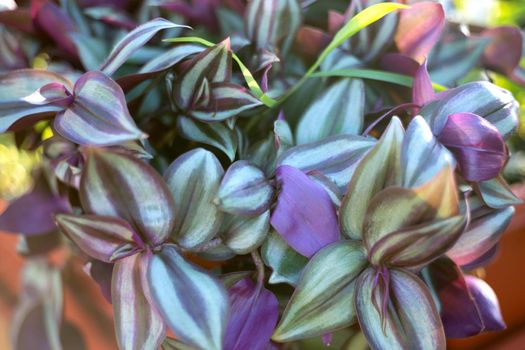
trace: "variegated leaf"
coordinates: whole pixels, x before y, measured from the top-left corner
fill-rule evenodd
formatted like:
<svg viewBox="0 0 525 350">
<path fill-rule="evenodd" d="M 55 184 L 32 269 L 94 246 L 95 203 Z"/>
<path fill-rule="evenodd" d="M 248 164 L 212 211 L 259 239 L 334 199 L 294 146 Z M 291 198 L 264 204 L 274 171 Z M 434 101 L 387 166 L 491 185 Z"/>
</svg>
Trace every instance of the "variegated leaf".
<svg viewBox="0 0 525 350">
<path fill-rule="evenodd" d="M 439 42 L 430 53 L 429 61 L 430 73 L 433 81 L 445 85 L 455 85 L 473 69 L 478 65 L 485 49 L 491 40 L 480 36 L 471 35 L 467 36 L 460 34 L 456 38 L 452 38 L 446 41 Z"/>
<path fill-rule="evenodd" d="M 83 74 L 77 81 L 73 91 L 74 99 L 67 109 L 57 114 L 54 124 L 55 129 L 63 136 L 76 143 L 84 145 L 97 145 L 102 146 L 114 144 L 145 138 L 145 134 L 137 127 L 128 110 L 124 94 L 119 85 L 103 73 L 96 71 Z"/>
<path fill-rule="evenodd" d="M 399 187 L 389 187 L 377 193 L 370 201 L 366 211 L 363 223 L 363 238 L 367 247 L 371 248 L 375 243 L 389 233 L 408 227 L 436 219 L 451 217 L 459 213 L 459 204 L 453 171 L 447 167 L 425 184 L 412 190 Z"/>
<path fill-rule="evenodd" d="M 436 175 L 446 166 L 454 168 L 456 163 L 453 156 L 444 146 L 439 143 L 437 139 L 432 133 L 426 121 L 420 116 L 416 116 L 408 126 L 402 147 L 401 156 L 403 179 L 402 183 L 404 187 L 414 187 L 419 186 L 428 181 Z"/>
<path fill-rule="evenodd" d="M 270 228 L 270 211 L 268 210 L 259 215 L 250 217 L 230 215 L 225 215 L 223 223 L 220 230 L 220 234 L 225 245 L 237 254 L 246 254 L 254 250 L 259 247 L 267 236 Z"/>
<path fill-rule="evenodd" d="M 56 216 L 57 224 L 61 231 L 74 241 L 79 247 L 83 251 L 92 258 L 109 263 L 127 256 L 132 255 L 144 247 L 144 243 L 127 222 L 118 218 L 92 215 L 71 215 L 61 214 Z"/>
<path fill-rule="evenodd" d="M 199 91 L 205 81 L 212 83 L 229 81 L 231 74 L 231 60 L 230 41 L 227 39 L 222 42 L 205 50 L 194 57 L 184 71 L 177 78 L 174 83 L 173 90 L 173 96 L 174 100 L 181 109 L 185 110 L 193 108 L 199 97 Z"/>
<path fill-rule="evenodd" d="M 161 176 L 150 166 L 142 161 L 129 155 L 98 149 L 88 149 L 87 161 L 83 172 L 79 191 L 82 206 L 88 214 L 117 217 L 122 219 L 129 223 L 145 243 L 155 246 L 164 242 L 172 231 L 174 226 L 174 220 L 175 204 L 169 190 Z"/>
<path fill-rule="evenodd" d="M 222 350 L 222 343 L 228 315 L 228 299 L 225 289 L 221 282 L 200 268 L 189 263 L 179 254 L 173 245 L 165 245 L 162 250 L 154 254 L 148 269 L 148 279 L 154 301 L 164 319 L 180 340 L 189 345 L 199 349 L 214 350 Z"/>
<path fill-rule="evenodd" d="M 367 138 L 359 136 L 344 135 L 330 137 L 314 143 L 296 146 L 289 149 L 282 154 L 277 161 L 277 165 L 288 165 L 299 169 L 306 173 L 315 170 L 319 171 L 335 183 L 341 190 L 345 191 L 359 161 L 363 158 L 376 142 L 373 138 Z"/>
<path fill-rule="evenodd" d="M 461 86 L 447 91 L 443 98 L 424 107 L 419 113 L 426 119 L 435 135 L 439 134 L 445 125 L 450 115 L 456 113 L 473 113 L 485 118 L 494 125 L 506 140 L 518 126 L 518 104 L 510 92 L 499 87 L 489 82 L 480 81 L 465 84 Z"/>
<path fill-rule="evenodd" d="M 111 75 L 118 70 L 132 54 L 141 48 L 156 34 L 161 30 L 172 28 L 190 28 L 186 26 L 176 24 L 162 18 L 156 18 L 141 25 L 130 32 L 118 42 L 104 63 L 100 66 L 99 70 L 108 75 Z"/>
<path fill-rule="evenodd" d="M 124 350 L 157 349 L 165 338 L 165 327 L 164 322 L 156 308 L 151 302 L 152 298 L 147 280 L 147 274 L 149 266 L 151 263 L 151 253 L 140 253 L 118 260 L 115 264 L 113 269 L 111 290 L 117 340 L 120 349 Z"/>
<path fill-rule="evenodd" d="M 224 170 L 214 154 L 201 148 L 197 148 L 182 155 L 175 160 L 167 170 L 164 176 L 173 195 L 178 205 L 175 211 L 176 225 L 172 235 L 173 239 L 186 249 L 194 248 L 206 242 L 218 233 L 222 221 L 223 215 L 213 202 L 216 196 Z"/>
<path fill-rule="evenodd" d="M 282 47 L 282 51 L 285 52 L 290 49 L 296 32 L 299 28 L 301 21 L 301 8 L 298 0 L 252 0 L 249 4 L 246 10 L 245 21 L 246 34 L 259 50 L 266 49 L 273 49 L 277 47 L 281 40 L 283 40 Z"/>
<path fill-rule="evenodd" d="M 273 195 L 273 187 L 261 169 L 254 164 L 248 161 L 241 160 L 234 163 L 229 167 L 224 176 L 221 183 L 215 200 L 220 209 L 231 214 L 252 216 L 261 214 L 269 209 Z"/>
<path fill-rule="evenodd" d="M 522 200 L 515 195 L 506 180 L 501 175 L 495 178 L 485 181 L 481 181 L 473 185 L 474 188 L 479 195 L 483 200 L 487 206 L 496 209 L 502 209 L 512 205 L 518 205 L 522 203 Z"/>
<path fill-rule="evenodd" d="M 17 122 L 24 117 L 38 114 L 58 112 L 65 107 L 52 103 L 54 101 L 48 99 L 37 91 L 45 85 L 58 83 L 63 85 L 68 89 L 72 89 L 72 83 L 67 79 L 59 74 L 44 70 L 30 69 L 22 69 L 8 72 L 0 75 L 0 132 L 5 132 Z M 39 99 L 35 99 L 35 93 L 41 96 Z"/>
<path fill-rule="evenodd" d="M 355 280 L 368 264 L 360 243 L 347 241 L 343 241 L 329 245 L 317 253 L 310 261 L 302 274 L 301 279 L 284 312 L 279 324 L 272 337 L 274 341 L 282 342 L 322 335 L 326 333 L 352 324 L 355 320 L 354 298 L 355 288 Z"/>
<path fill-rule="evenodd" d="M 329 136 L 342 134 L 357 135 L 361 133 L 363 125 L 365 98 L 363 81 L 358 79 L 342 79 L 324 91 L 322 95 L 315 100 L 309 107 L 299 121 L 296 132 L 296 138 L 297 144 L 304 144 L 319 141 Z"/>
<path fill-rule="evenodd" d="M 440 317 L 429 291 L 422 281 L 415 275 L 407 271 L 399 269 L 388 270 L 388 282 L 384 283 L 378 278 L 376 269 L 371 267 L 363 272 L 357 281 L 355 299 L 355 305 L 360 326 L 370 346 L 374 349 L 402 350 L 409 349 L 446 349 L 446 341 Z"/>
<path fill-rule="evenodd" d="M 469 264 L 474 262 L 492 249 L 500 240 L 501 236 L 509 224 L 513 216 L 515 211 L 514 207 L 510 206 L 500 209 L 491 209 L 484 206 L 482 201 L 477 197 L 470 199 L 471 220 L 467 228 L 454 245 L 446 254 L 460 266 Z"/>
<path fill-rule="evenodd" d="M 274 284 L 283 283 L 287 283 L 293 286 L 296 286 L 303 270 L 309 259 L 301 255 L 291 248 L 281 236 L 273 231 L 270 232 L 261 250 L 261 255 L 266 265 L 270 267 L 273 271 L 269 279 L 269 283 Z"/>
<path fill-rule="evenodd" d="M 349 237 L 355 239 L 361 239 L 363 232 L 363 224 L 368 206 L 374 195 L 386 187 L 400 185 L 401 183 L 401 167 L 400 163 L 401 151 L 404 134 L 403 126 L 398 118 L 394 117 L 379 141 L 370 151 L 358 165 L 353 175 L 347 191 L 342 203 L 339 219 L 342 232 Z"/>
<path fill-rule="evenodd" d="M 209 87 L 210 91 L 209 101 L 204 100 L 203 102 L 199 101 L 197 105 L 190 108 L 190 114 L 197 119 L 210 122 L 219 121 L 235 116 L 244 111 L 249 110 L 262 105 L 262 102 L 258 99 L 247 89 L 237 84 L 226 82 L 219 82 L 215 83 L 211 82 Z"/>
<path fill-rule="evenodd" d="M 237 149 L 237 140 L 235 132 L 222 123 L 209 123 L 203 122 L 182 116 L 179 116 L 177 120 L 177 127 L 182 136 L 189 140 L 199 142 L 216 147 L 225 153 L 230 160 L 234 160 Z"/>
</svg>

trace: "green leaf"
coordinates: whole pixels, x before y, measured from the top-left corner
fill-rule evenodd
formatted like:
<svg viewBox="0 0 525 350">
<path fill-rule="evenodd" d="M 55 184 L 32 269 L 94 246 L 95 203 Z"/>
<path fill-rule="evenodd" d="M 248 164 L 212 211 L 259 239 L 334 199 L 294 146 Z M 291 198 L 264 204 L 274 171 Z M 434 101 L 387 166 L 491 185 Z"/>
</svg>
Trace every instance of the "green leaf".
<svg viewBox="0 0 525 350">
<path fill-rule="evenodd" d="M 355 239 L 362 239 L 363 225 L 367 208 L 374 195 L 386 187 L 391 186 L 399 186 L 401 183 L 401 166 L 400 162 L 401 150 L 404 134 L 403 126 L 398 118 L 394 117 L 381 138 L 359 164 L 353 175 L 342 203 L 340 211 L 340 224 L 342 232 L 349 237 Z"/>
<path fill-rule="evenodd" d="M 234 160 L 237 149 L 237 140 L 235 132 L 222 123 L 208 123 L 199 121 L 192 118 L 181 116 L 179 116 L 177 120 L 177 126 L 180 133 L 183 137 L 189 140 L 203 143 L 217 148 L 224 152 L 228 157 L 232 161 Z"/>
<path fill-rule="evenodd" d="M 213 203 L 219 187 L 220 182 L 224 172 L 220 163 L 214 154 L 201 148 L 197 148 L 182 155 L 175 160 L 167 170 L 164 177 L 175 199 L 176 205 L 175 221 L 176 225 L 172 237 L 184 248 L 191 249 L 203 244 L 215 236 L 218 232 L 222 221 L 223 215 Z"/>
<path fill-rule="evenodd" d="M 336 77 L 359 78 L 368 80 L 372 80 L 390 83 L 408 87 L 412 87 L 413 83 L 413 77 L 397 73 L 370 69 L 338 69 L 340 70 L 323 71 L 312 74 L 311 77 Z M 448 89 L 447 87 L 436 83 L 431 83 L 435 91 L 444 91 Z"/>
<path fill-rule="evenodd" d="M 302 275 L 299 283 L 284 312 L 281 320 L 272 337 L 274 341 L 283 342 L 321 335 L 352 324 L 355 320 L 354 297 L 356 279 L 368 264 L 360 242 L 342 241 L 331 244 L 319 251 L 308 263 Z"/>
<path fill-rule="evenodd" d="M 363 124 L 365 102 L 364 83 L 360 80 L 342 79 L 331 86 L 309 106 L 306 112 L 299 121 L 296 132 L 296 138 L 297 144 L 304 144 L 321 140 L 329 136 L 344 134 L 357 135 L 361 133 Z"/>
<path fill-rule="evenodd" d="M 280 235 L 273 231 L 271 231 L 261 250 L 261 256 L 266 265 L 270 267 L 273 271 L 269 279 L 269 283 L 274 284 L 283 283 L 287 283 L 293 286 L 297 285 L 301 274 L 308 261 L 308 259 L 298 253 L 289 246 Z"/>
<path fill-rule="evenodd" d="M 289 90 L 278 102 L 281 102 L 294 93 L 316 70 L 331 52 L 337 48 L 347 40 L 362 29 L 379 20 L 388 14 L 396 10 L 401 9 L 409 8 L 409 6 L 395 3 L 379 3 L 366 8 L 353 17 L 337 32 L 332 40 L 314 63 L 300 81 Z"/>
<path fill-rule="evenodd" d="M 224 221 L 220 230 L 220 234 L 223 242 L 226 246 L 239 255 L 246 254 L 258 248 L 263 242 L 267 236 L 270 226 L 270 211 L 268 210 L 259 215 L 251 217 L 230 215 L 225 215 Z"/>
</svg>

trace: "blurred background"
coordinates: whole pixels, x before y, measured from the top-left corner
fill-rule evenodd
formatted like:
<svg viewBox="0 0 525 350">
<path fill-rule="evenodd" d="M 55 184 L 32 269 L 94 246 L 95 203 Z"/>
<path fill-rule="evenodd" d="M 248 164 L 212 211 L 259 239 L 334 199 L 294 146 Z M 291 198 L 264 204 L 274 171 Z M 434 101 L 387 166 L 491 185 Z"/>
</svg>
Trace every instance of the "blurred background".
<svg viewBox="0 0 525 350">
<path fill-rule="evenodd" d="M 525 205 L 521 205 L 516 208 L 516 214 L 501 242 L 498 256 L 487 268 L 476 271 L 479 276 L 484 278 L 494 289 L 499 298 L 503 315 L 508 327 L 506 331 L 486 334 L 463 340 L 454 340 L 449 342 L 449 349 L 471 349 L 512 350 L 525 349 Z M 114 337 L 111 306 L 103 297 L 98 288 L 82 270 L 82 265 L 70 266 L 64 275 L 65 299 L 65 319 L 80 330 L 84 335 L 85 346 L 89 350 L 112 350 L 117 348 Z M 484 26 L 515 25 L 525 28 L 525 0 L 449 0 L 443 2 L 452 21 Z M 0 350 L 10 350 L 9 331 L 14 309 L 21 291 L 21 279 L 20 272 L 25 260 L 17 254 L 18 238 L 12 234 L 0 234 Z M 0 214 L 5 208 L 8 201 L 21 195 L 32 186 L 30 172 L 39 159 L 39 151 L 31 152 L 17 150 L 12 134 L 0 135 Z M 520 131 L 513 141 L 511 146 L 513 153 L 505 172 L 507 178 L 512 182 L 513 189 L 518 196 L 525 201 L 525 148 L 525 123 L 521 123 Z M 525 89 L 501 76 L 490 76 L 497 84 L 511 91 L 525 107 Z M 57 249 L 53 256 L 57 264 L 65 259 L 63 250 Z M 525 120 L 525 108 L 521 112 L 522 120 Z"/>
</svg>

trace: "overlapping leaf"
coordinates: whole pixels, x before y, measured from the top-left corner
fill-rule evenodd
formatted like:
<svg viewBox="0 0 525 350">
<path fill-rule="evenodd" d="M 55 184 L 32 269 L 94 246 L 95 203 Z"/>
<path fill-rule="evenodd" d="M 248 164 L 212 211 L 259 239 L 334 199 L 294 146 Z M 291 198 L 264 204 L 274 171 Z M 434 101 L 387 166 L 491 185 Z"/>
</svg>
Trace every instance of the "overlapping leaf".
<svg viewBox="0 0 525 350">
<path fill-rule="evenodd" d="M 356 290 L 355 280 L 366 267 L 367 262 L 360 244 L 348 241 L 343 241 L 332 244 L 323 249 L 310 260 L 292 297 L 272 338 L 276 341 L 281 342 L 322 335 L 332 330 L 352 324 L 355 320 L 355 310 L 353 304 L 353 296 Z"/>
<path fill-rule="evenodd" d="M 341 229 L 344 234 L 354 239 L 361 239 L 365 214 L 368 206 L 371 200 L 379 191 L 388 186 L 395 186 L 401 184 L 401 175 L 400 162 L 402 143 L 404 135 L 404 131 L 399 119 L 394 117 L 382 137 L 359 164 L 353 175 L 342 204 L 339 217 Z"/>
</svg>

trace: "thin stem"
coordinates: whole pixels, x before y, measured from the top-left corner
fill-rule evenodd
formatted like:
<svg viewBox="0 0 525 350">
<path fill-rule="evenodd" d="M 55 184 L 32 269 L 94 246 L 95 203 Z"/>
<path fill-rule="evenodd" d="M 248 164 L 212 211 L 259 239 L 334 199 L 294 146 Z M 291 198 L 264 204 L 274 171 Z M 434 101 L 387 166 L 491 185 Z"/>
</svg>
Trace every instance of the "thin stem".
<svg viewBox="0 0 525 350">
<path fill-rule="evenodd" d="M 265 269 L 264 264 L 257 251 L 258 250 L 255 250 L 251 252 L 251 256 L 257 270 L 257 282 L 258 288 L 261 288 L 264 282 L 265 273 Z"/>
</svg>

